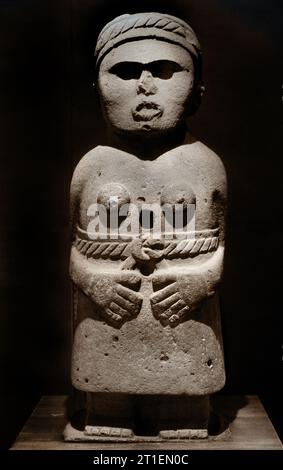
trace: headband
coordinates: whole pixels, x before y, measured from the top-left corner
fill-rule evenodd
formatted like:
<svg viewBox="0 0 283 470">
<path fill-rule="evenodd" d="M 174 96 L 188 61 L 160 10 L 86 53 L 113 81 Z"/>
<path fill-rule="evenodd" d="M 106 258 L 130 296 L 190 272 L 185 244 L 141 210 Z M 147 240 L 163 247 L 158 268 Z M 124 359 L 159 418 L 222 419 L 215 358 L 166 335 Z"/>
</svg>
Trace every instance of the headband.
<svg viewBox="0 0 283 470">
<path fill-rule="evenodd" d="M 102 60 L 112 49 L 123 43 L 131 41 L 149 38 L 153 38 L 177 44 L 184 48 L 198 60 L 201 58 L 201 49 L 197 38 L 193 30 L 187 23 L 176 17 L 170 15 L 158 13 L 140 13 L 132 15 L 126 14 L 122 15 L 109 22 L 101 31 L 98 38 L 95 51 L 96 65 L 98 68 Z"/>
</svg>

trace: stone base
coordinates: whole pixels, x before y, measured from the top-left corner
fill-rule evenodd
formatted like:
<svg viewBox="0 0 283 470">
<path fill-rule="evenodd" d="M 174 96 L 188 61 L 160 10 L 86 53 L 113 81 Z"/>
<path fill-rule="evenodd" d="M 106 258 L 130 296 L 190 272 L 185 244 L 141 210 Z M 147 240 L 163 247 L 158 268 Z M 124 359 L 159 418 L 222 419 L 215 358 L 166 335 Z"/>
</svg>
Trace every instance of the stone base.
<svg viewBox="0 0 283 470">
<path fill-rule="evenodd" d="M 211 435 L 206 439 L 166 440 L 156 441 L 146 444 L 148 450 L 191 450 L 282 450 L 282 445 L 258 397 L 254 396 L 218 396 L 213 397 L 213 405 L 216 415 L 221 414 L 224 426 L 229 425 L 230 433 L 227 427 L 225 431 L 220 434 Z M 67 442 L 63 440 L 63 433 L 67 423 L 66 412 L 68 405 L 68 400 L 66 396 L 43 396 L 10 450 L 90 450 L 94 451 L 99 450 L 115 451 L 120 450 L 145 450 L 144 442 L 75 442 Z"/>
</svg>

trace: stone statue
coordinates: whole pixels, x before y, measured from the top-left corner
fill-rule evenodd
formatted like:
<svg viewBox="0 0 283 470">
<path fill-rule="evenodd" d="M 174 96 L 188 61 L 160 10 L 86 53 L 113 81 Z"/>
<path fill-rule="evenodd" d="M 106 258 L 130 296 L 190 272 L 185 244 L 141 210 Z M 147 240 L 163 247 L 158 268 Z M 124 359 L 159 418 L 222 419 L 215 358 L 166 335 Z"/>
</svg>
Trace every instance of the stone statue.
<svg viewBox="0 0 283 470">
<path fill-rule="evenodd" d="M 210 408 L 209 395 L 224 387 L 225 377 L 218 296 L 217 290 L 222 276 L 224 245 L 224 225 L 226 194 L 226 176 L 222 162 L 216 154 L 187 132 L 187 120 L 198 108 L 204 89 L 202 81 L 200 46 L 195 34 L 188 24 L 176 17 L 158 13 L 121 15 L 106 25 L 99 35 L 96 48 L 96 86 L 99 93 L 101 106 L 109 131 L 109 146 L 98 146 L 85 155 L 76 167 L 71 184 L 71 208 L 73 239 L 71 252 L 70 271 L 74 287 L 74 338 L 72 360 L 72 382 L 75 389 L 86 393 L 86 415 L 79 427 L 68 423 L 64 435 L 66 440 L 97 441 L 122 441 L 207 438 Z"/>
</svg>

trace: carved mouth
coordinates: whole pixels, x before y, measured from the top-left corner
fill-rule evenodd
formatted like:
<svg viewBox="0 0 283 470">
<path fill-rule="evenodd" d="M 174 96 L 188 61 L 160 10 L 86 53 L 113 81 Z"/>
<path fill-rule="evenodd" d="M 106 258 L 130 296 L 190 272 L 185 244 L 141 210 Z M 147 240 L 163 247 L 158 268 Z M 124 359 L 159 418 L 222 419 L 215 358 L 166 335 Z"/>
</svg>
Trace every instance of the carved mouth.
<svg viewBox="0 0 283 470">
<path fill-rule="evenodd" d="M 162 116 L 163 112 L 163 109 L 157 104 L 153 102 L 145 102 L 145 101 L 138 104 L 138 106 L 132 112 L 133 117 L 135 121 L 150 121 L 156 119 L 161 116 Z"/>
<path fill-rule="evenodd" d="M 142 101 L 136 108 L 137 113 L 138 112 L 144 109 L 150 109 L 159 110 L 160 108 L 161 107 L 157 104 L 153 102 Z"/>
</svg>

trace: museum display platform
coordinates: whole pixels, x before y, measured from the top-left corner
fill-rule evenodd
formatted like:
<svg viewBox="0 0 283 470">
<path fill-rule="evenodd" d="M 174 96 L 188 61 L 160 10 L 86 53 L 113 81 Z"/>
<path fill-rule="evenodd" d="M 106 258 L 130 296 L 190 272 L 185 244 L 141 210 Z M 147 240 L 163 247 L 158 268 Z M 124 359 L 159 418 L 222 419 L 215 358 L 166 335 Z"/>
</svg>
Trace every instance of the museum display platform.
<svg viewBox="0 0 283 470">
<path fill-rule="evenodd" d="M 147 441 L 134 443 L 112 442 L 69 443 L 63 441 L 63 431 L 67 421 L 65 415 L 67 396 L 43 396 L 36 407 L 10 450 L 115 450 L 136 450 L 140 449 L 155 450 L 243 450 L 282 450 L 283 446 L 266 412 L 257 396 L 213 396 L 213 409 L 216 414 L 221 410 L 222 422 L 226 423 L 221 433 L 212 436 L 204 440 L 189 440 L 160 442 L 156 443 Z"/>
</svg>

